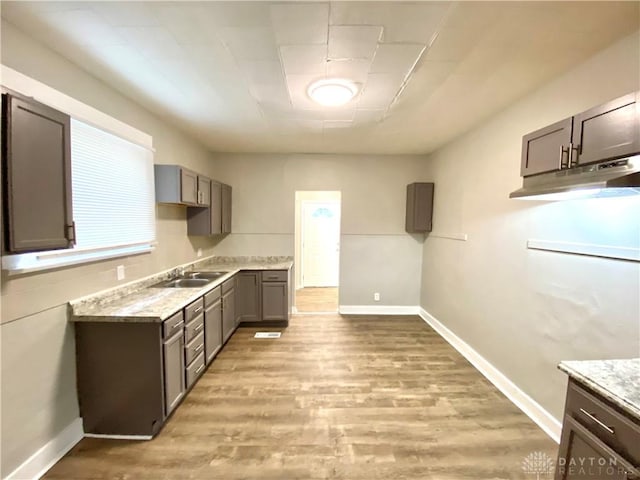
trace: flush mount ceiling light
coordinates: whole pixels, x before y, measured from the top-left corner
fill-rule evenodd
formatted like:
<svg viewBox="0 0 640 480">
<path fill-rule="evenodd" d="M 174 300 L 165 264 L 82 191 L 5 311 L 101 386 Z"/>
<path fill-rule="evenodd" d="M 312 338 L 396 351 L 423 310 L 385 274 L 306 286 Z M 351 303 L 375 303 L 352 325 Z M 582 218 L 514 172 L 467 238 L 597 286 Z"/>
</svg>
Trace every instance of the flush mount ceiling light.
<svg viewBox="0 0 640 480">
<path fill-rule="evenodd" d="M 353 99 L 359 90 L 356 84 L 348 80 L 342 79 L 324 79 L 313 82 L 308 88 L 307 91 L 308 96 L 315 102 L 321 105 L 331 107 L 335 107 L 344 105 Z"/>
</svg>

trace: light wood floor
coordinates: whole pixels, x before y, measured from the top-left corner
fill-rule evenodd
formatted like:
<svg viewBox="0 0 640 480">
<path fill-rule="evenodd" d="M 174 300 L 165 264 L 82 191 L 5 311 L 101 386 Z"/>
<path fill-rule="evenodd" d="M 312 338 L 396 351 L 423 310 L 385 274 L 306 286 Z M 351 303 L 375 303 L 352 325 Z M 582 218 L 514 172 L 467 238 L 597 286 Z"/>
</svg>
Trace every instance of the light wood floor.
<svg viewBox="0 0 640 480">
<path fill-rule="evenodd" d="M 308 287 L 296 290 L 296 307 L 299 312 L 337 312 L 338 308 L 338 287 L 324 287 L 320 288 Z"/>
<path fill-rule="evenodd" d="M 163 479 L 233 480 L 248 479 L 287 480 L 301 479 L 370 480 L 440 480 L 533 479 L 521 469 L 524 456 L 540 450 L 556 458 L 556 445 L 418 317 L 326 316 L 295 316 L 279 340 L 253 339 L 255 328 L 240 328 L 154 440 L 142 442 L 85 438 L 46 474 L 45 479 L 75 480 L 82 479 L 158 480 Z"/>
</svg>

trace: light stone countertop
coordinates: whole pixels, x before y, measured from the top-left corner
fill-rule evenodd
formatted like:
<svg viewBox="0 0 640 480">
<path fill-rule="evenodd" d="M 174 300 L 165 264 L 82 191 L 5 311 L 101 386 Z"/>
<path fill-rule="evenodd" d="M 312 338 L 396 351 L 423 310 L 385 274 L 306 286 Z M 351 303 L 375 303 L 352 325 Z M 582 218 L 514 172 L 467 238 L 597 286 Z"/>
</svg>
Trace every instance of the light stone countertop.
<svg viewBox="0 0 640 480">
<path fill-rule="evenodd" d="M 631 359 L 609 360 L 564 361 L 559 364 L 558 368 L 570 376 L 574 380 L 604 397 L 620 408 L 633 418 L 640 421 L 640 357 Z"/>
<path fill-rule="evenodd" d="M 147 322 L 162 322 L 181 309 L 223 283 L 241 270 L 288 270 L 292 268 L 293 262 L 290 257 L 211 257 L 178 267 L 187 271 L 224 271 L 229 273 L 200 288 L 170 288 L 154 287 L 154 285 L 170 278 L 175 268 L 164 271 L 139 280 L 69 302 L 71 311 L 70 320 L 74 322 L 129 322 L 134 323 Z"/>
</svg>

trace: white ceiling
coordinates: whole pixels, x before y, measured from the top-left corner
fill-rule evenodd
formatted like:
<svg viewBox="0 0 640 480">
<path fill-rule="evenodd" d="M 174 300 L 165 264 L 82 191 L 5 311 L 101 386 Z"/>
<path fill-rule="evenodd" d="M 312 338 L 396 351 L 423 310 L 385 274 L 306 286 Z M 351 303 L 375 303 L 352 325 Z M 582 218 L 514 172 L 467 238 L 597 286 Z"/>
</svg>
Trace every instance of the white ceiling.
<svg viewBox="0 0 640 480">
<path fill-rule="evenodd" d="M 127 96 L 171 121 L 215 151 L 358 153 L 426 153 L 432 151 L 551 78 L 640 27 L 640 2 L 211 2 L 2 2 L 3 17 Z M 306 96 L 307 85 L 327 75 L 348 78 L 358 83 L 361 91 L 353 101 L 341 108 L 319 107 Z"/>
</svg>

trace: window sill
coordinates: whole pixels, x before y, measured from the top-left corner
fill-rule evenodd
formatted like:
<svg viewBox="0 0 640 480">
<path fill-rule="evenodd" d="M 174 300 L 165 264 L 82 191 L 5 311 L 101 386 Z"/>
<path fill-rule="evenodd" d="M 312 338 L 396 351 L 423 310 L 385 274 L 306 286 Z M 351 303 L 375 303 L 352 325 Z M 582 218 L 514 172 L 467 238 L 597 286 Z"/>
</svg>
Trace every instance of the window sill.
<svg viewBox="0 0 640 480">
<path fill-rule="evenodd" d="M 85 250 L 65 250 L 45 252 L 38 252 L 10 255 L 2 256 L 2 270 L 7 271 L 9 276 L 12 276 L 93 262 L 151 252 L 155 248 L 154 244 L 147 243 L 145 244 L 133 245 Z"/>
</svg>

